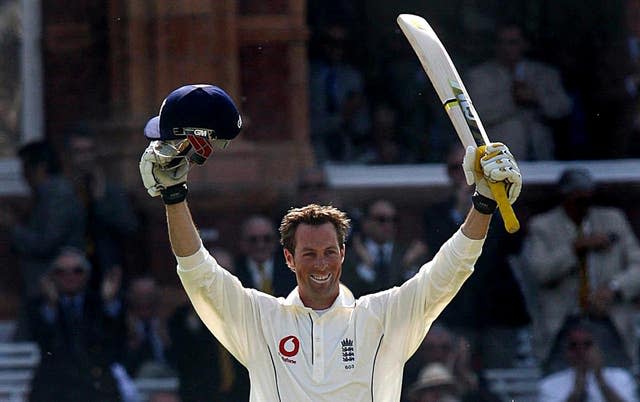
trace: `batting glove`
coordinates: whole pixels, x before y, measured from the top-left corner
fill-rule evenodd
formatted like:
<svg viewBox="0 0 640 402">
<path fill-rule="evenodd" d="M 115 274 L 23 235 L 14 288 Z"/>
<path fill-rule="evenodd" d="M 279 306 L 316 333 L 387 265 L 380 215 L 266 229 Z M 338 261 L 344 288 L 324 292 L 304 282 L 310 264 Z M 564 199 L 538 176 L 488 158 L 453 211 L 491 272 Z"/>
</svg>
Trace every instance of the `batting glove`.
<svg viewBox="0 0 640 402">
<path fill-rule="evenodd" d="M 175 157 L 175 148 L 169 143 L 162 141 L 152 141 L 142 155 L 139 165 L 140 172 L 144 186 L 152 197 L 161 196 L 165 204 L 175 204 L 184 201 L 188 192 L 186 182 L 189 169 L 189 163 L 185 157 Z"/>
<path fill-rule="evenodd" d="M 505 183 L 505 188 L 508 199 L 511 205 L 515 202 L 520 194 L 522 186 L 522 179 L 520 171 L 514 157 L 509 150 L 507 146 L 501 143 L 492 143 L 484 147 L 476 148 L 472 146 L 467 147 L 463 163 L 463 168 L 466 180 L 469 185 L 476 184 L 476 193 L 486 198 L 495 202 L 495 199 L 489 187 L 488 182 L 501 182 Z"/>
</svg>

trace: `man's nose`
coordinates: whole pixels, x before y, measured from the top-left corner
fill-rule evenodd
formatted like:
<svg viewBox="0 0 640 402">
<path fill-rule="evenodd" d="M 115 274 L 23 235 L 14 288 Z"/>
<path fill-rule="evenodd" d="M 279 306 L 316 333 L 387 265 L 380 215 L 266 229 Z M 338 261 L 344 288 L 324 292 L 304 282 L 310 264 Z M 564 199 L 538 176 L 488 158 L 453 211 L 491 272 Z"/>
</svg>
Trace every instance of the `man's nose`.
<svg viewBox="0 0 640 402">
<path fill-rule="evenodd" d="M 324 257 L 318 257 L 315 262 L 315 266 L 313 266 L 317 269 L 323 270 L 327 268 L 328 266 L 327 259 Z"/>
</svg>

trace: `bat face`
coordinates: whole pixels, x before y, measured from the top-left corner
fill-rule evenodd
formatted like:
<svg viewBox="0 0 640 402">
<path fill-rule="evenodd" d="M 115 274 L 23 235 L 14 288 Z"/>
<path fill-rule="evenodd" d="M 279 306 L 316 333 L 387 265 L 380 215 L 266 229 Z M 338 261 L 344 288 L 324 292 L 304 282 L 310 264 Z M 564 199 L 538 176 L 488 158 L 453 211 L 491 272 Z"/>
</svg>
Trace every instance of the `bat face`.
<svg viewBox="0 0 640 402">
<path fill-rule="evenodd" d="M 419 59 L 426 73 L 434 87 L 464 147 L 473 146 L 478 147 L 490 143 L 482 124 L 458 73 L 448 53 L 434 31 L 424 18 L 409 14 L 402 14 L 397 17 L 397 22 Z M 504 183 L 488 183 L 500 209 L 507 231 L 512 233 L 518 230 L 519 224 L 506 197 Z"/>
</svg>

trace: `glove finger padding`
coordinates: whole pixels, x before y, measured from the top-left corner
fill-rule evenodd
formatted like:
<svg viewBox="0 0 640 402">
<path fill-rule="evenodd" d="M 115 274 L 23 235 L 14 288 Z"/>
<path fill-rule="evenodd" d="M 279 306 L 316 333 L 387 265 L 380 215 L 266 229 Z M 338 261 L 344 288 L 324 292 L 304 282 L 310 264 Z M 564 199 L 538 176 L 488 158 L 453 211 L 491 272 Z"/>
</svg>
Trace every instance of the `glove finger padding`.
<svg viewBox="0 0 640 402">
<path fill-rule="evenodd" d="M 182 157 L 177 157 L 174 159 L 167 158 L 166 154 L 158 151 L 158 147 L 162 147 L 161 141 L 153 141 L 147 148 L 143 154 L 139 163 L 139 167 L 143 183 L 149 194 L 153 197 L 161 195 L 163 190 L 176 185 L 186 182 L 188 173 L 190 167 L 188 161 Z"/>
<path fill-rule="evenodd" d="M 493 143 L 488 145 L 484 149 L 484 153 L 479 162 L 485 179 L 492 182 L 501 182 L 505 183 L 505 188 L 509 202 L 513 204 L 520 194 L 522 186 L 522 179 L 520 170 L 514 157 L 509 150 L 507 146 L 501 143 Z"/>
<path fill-rule="evenodd" d="M 513 204 L 519 196 L 522 186 L 522 180 L 519 168 L 515 159 L 509 150 L 507 146 L 501 143 L 493 143 L 477 148 L 471 146 L 467 147 L 463 163 L 463 168 L 468 185 L 475 184 L 477 193 L 491 199 L 495 199 L 489 187 L 488 181 L 493 182 L 501 182 L 505 183 L 505 189 L 510 203 Z"/>
</svg>

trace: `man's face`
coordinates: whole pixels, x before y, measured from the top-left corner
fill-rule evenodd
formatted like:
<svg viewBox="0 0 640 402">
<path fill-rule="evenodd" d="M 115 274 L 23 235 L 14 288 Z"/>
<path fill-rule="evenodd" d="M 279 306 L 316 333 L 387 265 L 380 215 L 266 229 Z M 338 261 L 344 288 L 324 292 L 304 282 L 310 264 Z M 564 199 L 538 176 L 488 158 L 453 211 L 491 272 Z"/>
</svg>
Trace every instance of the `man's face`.
<svg viewBox="0 0 640 402">
<path fill-rule="evenodd" d="M 523 57 L 526 47 L 526 42 L 519 27 L 512 26 L 514 27 L 503 27 L 498 34 L 497 41 L 497 56 L 504 64 L 513 64 L 519 62 Z"/>
<path fill-rule="evenodd" d="M 71 161 L 75 170 L 82 173 L 87 173 L 92 171 L 96 167 L 97 159 L 95 145 L 92 139 L 81 136 L 75 136 L 70 139 L 69 148 Z"/>
<path fill-rule="evenodd" d="M 465 147 L 457 147 L 447 154 L 446 162 L 447 170 L 447 174 L 451 182 L 456 189 L 463 186 L 468 187 L 473 187 L 467 185 L 462 164 L 465 154 Z"/>
<path fill-rule="evenodd" d="M 156 316 L 156 312 L 158 297 L 158 290 L 155 282 L 149 279 L 140 279 L 131 284 L 130 295 L 130 302 L 131 306 L 130 309 L 133 315 L 142 320 L 150 320 Z"/>
<path fill-rule="evenodd" d="M 453 346 L 453 340 L 446 332 L 435 330 L 428 333 L 421 346 L 421 350 L 425 361 L 429 363 L 436 362 L 447 364 L 451 355 Z"/>
<path fill-rule="evenodd" d="M 56 259 L 52 272 L 52 276 L 57 289 L 61 294 L 70 295 L 74 295 L 80 293 L 85 287 L 88 277 L 88 272 L 82 264 L 82 259 L 78 256 L 71 254 L 64 254 Z"/>
<path fill-rule="evenodd" d="M 586 216 L 587 213 L 593 201 L 593 191 L 587 190 L 579 190 L 571 193 L 566 196 L 564 201 L 565 205 L 570 208 L 578 215 L 582 217 Z"/>
<path fill-rule="evenodd" d="M 630 33 L 636 36 L 640 36 L 640 0 L 628 0 L 626 4 L 626 20 Z"/>
<path fill-rule="evenodd" d="M 272 225 L 267 219 L 255 218 L 246 224 L 243 230 L 241 242 L 241 248 L 244 254 L 245 254 L 254 261 L 258 263 L 263 263 L 270 259 L 275 251 L 276 239 L 275 231 Z"/>
<path fill-rule="evenodd" d="M 388 202 L 384 201 L 380 201 L 371 206 L 364 225 L 365 235 L 373 240 L 378 244 L 382 244 L 393 240 L 396 233 L 397 216 L 395 208 Z"/>
<path fill-rule="evenodd" d="M 566 354 L 567 360 L 570 365 L 574 367 L 578 366 L 582 366 L 586 364 L 590 352 L 594 345 L 594 341 L 591 333 L 583 329 L 576 329 L 571 331 L 567 337 Z"/>
<path fill-rule="evenodd" d="M 330 222 L 319 225 L 300 224 L 297 228 L 295 234 L 295 249 L 293 255 L 288 249 L 284 250 L 286 260 L 289 267 L 295 271 L 300 296 L 304 304 L 308 307 L 316 309 L 324 309 L 330 307 L 339 293 L 339 284 L 345 251 L 344 245 L 339 244 L 335 228 Z"/>
</svg>

